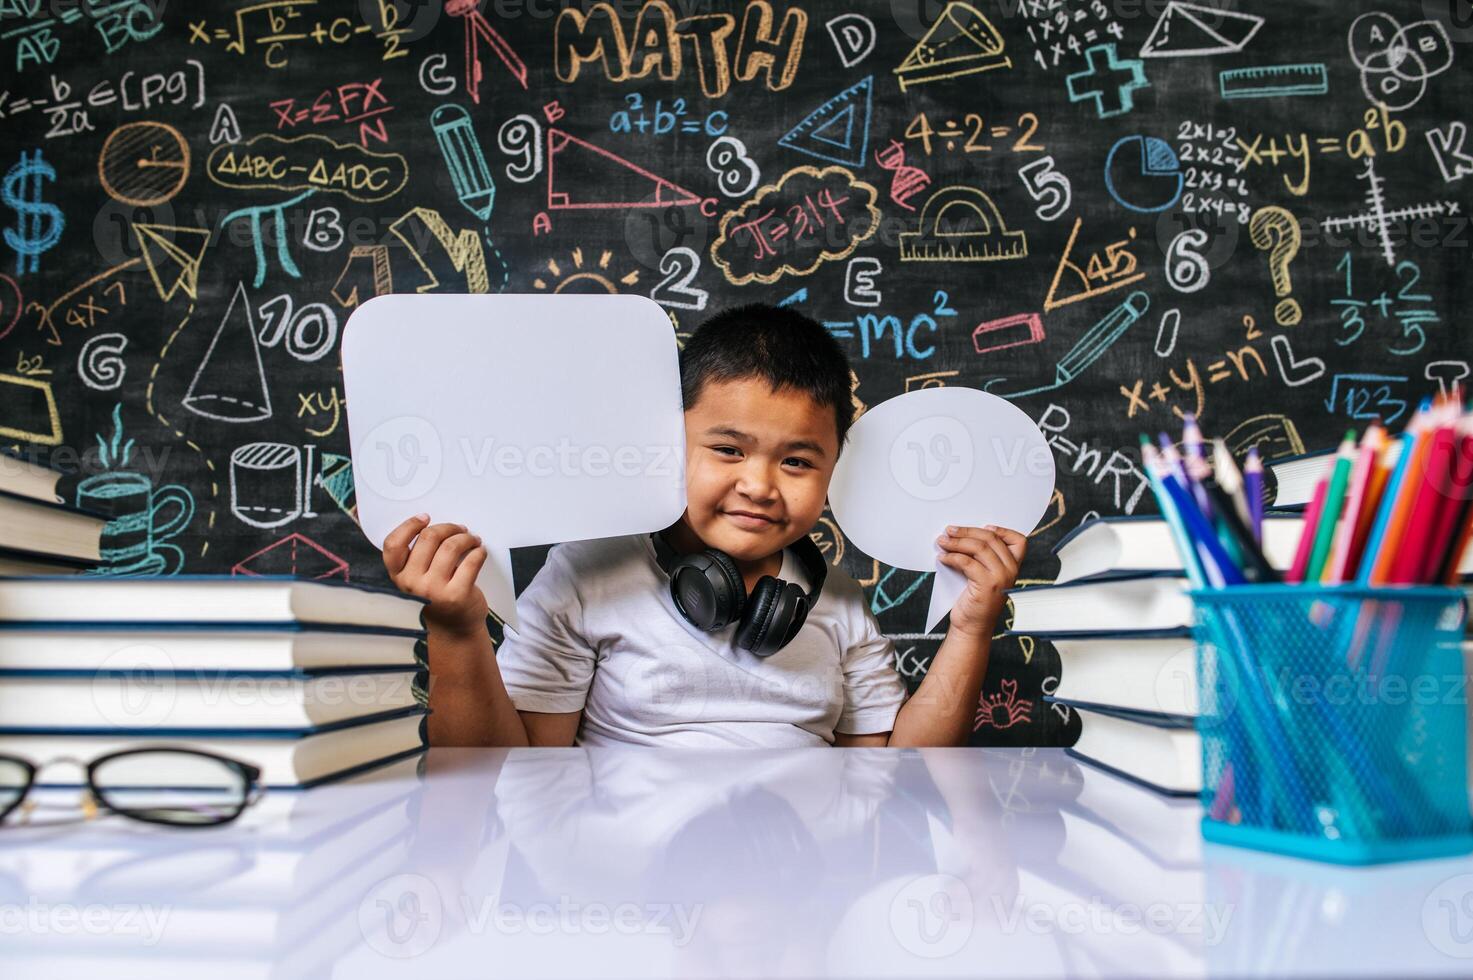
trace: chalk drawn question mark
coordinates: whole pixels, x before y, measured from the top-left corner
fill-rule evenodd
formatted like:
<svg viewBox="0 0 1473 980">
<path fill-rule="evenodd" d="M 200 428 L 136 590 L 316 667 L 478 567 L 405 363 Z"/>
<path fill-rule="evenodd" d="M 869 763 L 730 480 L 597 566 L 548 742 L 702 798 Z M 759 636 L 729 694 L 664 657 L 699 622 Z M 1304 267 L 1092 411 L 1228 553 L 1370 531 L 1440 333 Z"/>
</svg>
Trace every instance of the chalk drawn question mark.
<svg viewBox="0 0 1473 980">
<path fill-rule="evenodd" d="M 1256 210 L 1250 220 L 1249 228 L 1251 240 L 1257 249 L 1269 252 L 1269 269 L 1276 295 L 1281 298 L 1275 308 L 1275 321 L 1282 326 L 1293 326 L 1302 320 L 1302 310 L 1298 302 L 1291 297 L 1292 286 L 1289 271 L 1289 264 L 1301 248 L 1302 235 L 1296 218 L 1286 209 L 1276 206 L 1268 206 Z"/>
</svg>

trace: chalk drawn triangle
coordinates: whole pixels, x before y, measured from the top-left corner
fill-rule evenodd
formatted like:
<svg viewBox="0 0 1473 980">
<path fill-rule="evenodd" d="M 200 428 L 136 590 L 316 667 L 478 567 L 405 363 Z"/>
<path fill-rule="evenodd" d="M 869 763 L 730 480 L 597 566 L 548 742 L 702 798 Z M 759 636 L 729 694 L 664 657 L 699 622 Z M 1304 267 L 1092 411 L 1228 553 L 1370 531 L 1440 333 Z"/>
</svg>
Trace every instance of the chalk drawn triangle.
<svg viewBox="0 0 1473 980">
<path fill-rule="evenodd" d="M 1011 68 L 1011 60 L 1004 53 L 1004 42 L 1000 34 L 986 17 L 969 4 L 962 2 L 951 2 L 943 10 L 937 20 L 894 71 L 903 92 L 909 85 L 925 83 L 1000 68 Z"/>
<path fill-rule="evenodd" d="M 872 105 L 872 76 L 868 76 L 822 104 L 778 140 L 780 145 L 827 161 L 856 167 L 864 165 L 867 151 Z"/>
<path fill-rule="evenodd" d="M 271 417 L 272 409 L 249 302 L 242 283 L 238 283 L 224 316 L 182 399 L 182 405 L 196 414 L 221 421 L 236 423 L 264 420 Z"/>
<path fill-rule="evenodd" d="M 703 200 L 700 196 L 609 151 L 557 129 L 549 128 L 547 134 L 548 209 L 567 209 L 661 208 L 671 206 L 697 205 Z"/>
<path fill-rule="evenodd" d="M 1072 255 L 1083 221 L 1082 217 L 1076 217 L 1074 225 L 1055 271 L 1044 305 L 1044 312 L 1050 312 L 1064 306 L 1103 295 L 1145 279 L 1145 272 L 1111 280 L 1097 286 L 1092 282 L 1086 268 L 1073 261 Z M 1070 281 L 1077 286 L 1069 290 L 1063 298 L 1059 298 L 1060 285 L 1066 270 L 1073 274 Z M 1130 239 L 1134 238 L 1133 227 L 1130 231 Z"/>
<path fill-rule="evenodd" d="M 1265 21 L 1264 17 L 1173 0 L 1166 8 L 1139 52 L 1141 57 L 1188 57 L 1241 52 Z"/>
<path fill-rule="evenodd" d="M 137 223 L 132 226 L 140 245 L 143 259 L 161 299 L 168 302 L 181 287 L 189 299 L 197 299 L 198 276 L 203 253 L 209 242 L 210 232 L 203 229 Z"/>
</svg>

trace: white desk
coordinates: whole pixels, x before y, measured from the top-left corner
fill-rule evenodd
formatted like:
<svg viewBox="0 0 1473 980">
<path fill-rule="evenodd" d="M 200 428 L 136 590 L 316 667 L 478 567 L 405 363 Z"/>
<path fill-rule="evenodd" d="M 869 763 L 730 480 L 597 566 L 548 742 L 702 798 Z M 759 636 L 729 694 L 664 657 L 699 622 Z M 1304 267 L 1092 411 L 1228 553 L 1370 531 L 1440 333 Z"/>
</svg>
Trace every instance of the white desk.
<svg viewBox="0 0 1473 980">
<path fill-rule="evenodd" d="M 1075 762 L 1059 750 L 814 750 L 705 753 L 634 750 L 432 750 L 422 768 L 403 763 L 373 778 L 298 794 L 274 793 L 234 826 L 204 831 L 164 831 L 112 818 L 86 827 L 0 830 L 0 973 L 9 978 L 310 977 L 858 976 L 1269 975 L 1473 975 L 1473 858 L 1347 870 L 1199 843 L 1196 803 L 1174 804 Z"/>
</svg>

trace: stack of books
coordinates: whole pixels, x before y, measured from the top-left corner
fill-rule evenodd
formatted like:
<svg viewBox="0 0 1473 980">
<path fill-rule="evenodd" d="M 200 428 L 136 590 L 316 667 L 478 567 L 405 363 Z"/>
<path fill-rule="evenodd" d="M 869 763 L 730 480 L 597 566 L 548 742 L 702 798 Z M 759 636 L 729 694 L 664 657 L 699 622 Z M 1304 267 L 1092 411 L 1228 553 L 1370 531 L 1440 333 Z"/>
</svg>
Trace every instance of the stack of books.
<svg viewBox="0 0 1473 980">
<path fill-rule="evenodd" d="M 0 449 L 0 576 L 33 575 L 70 575 L 91 570 L 101 562 L 101 539 L 107 516 L 65 505 L 55 490 L 62 474 Z"/>
<path fill-rule="evenodd" d="M 190 747 L 256 764 L 269 787 L 306 787 L 423 752 L 425 711 L 415 694 L 423 600 L 394 591 L 340 583 L 265 576 L 184 576 L 116 579 L 99 576 L 0 578 L 0 751 L 40 763 L 60 755 L 88 760 L 112 751 L 145 746 Z M 159 786 L 189 786 L 192 766 L 158 773 Z"/>
</svg>

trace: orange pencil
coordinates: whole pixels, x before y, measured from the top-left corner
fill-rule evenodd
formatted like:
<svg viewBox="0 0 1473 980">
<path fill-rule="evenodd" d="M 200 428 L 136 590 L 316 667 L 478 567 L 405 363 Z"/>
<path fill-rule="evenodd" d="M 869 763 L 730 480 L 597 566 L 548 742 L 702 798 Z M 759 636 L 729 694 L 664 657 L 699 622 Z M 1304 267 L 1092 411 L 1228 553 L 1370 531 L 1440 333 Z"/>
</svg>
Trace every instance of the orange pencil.
<svg viewBox="0 0 1473 980">
<path fill-rule="evenodd" d="M 1375 552 L 1366 556 L 1367 560 L 1373 562 L 1368 583 L 1373 586 L 1389 584 L 1392 568 L 1399 550 L 1411 511 L 1423 482 L 1428 451 L 1435 431 L 1440 421 L 1440 404 L 1415 418 L 1409 426 L 1411 442 L 1403 451 L 1409 453 L 1403 478 L 1394 489 L 1394 498 L 1382 501 L 1382 510 L 1387 512 L 1388 518 L 1384 533 Z"/>
</svg>

